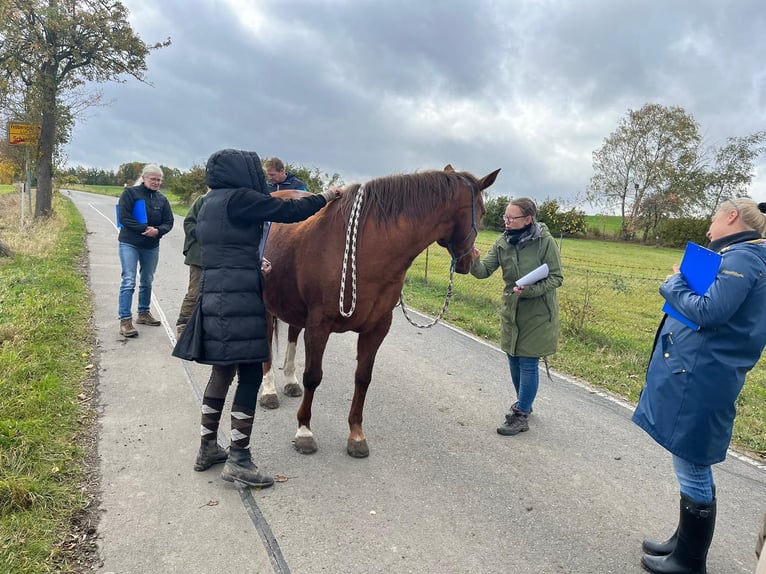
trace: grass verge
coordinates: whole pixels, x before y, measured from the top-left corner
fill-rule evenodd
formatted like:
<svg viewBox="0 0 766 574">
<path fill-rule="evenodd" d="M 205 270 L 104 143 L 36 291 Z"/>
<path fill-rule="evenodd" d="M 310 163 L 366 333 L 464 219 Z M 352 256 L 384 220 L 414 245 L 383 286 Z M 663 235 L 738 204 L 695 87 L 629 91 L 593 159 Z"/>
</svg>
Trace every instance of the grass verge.
<svg viewBox="0 0 766 574">
<path fill-rule="evenodd" d="M 573 239 L 564 239 L 561 247 L 564 283 L 559 292 L 562 325 L 558 352 L 549 359 L 549 364 L 558 371 L 579 378 L 635 403 L 642 387 L 655 332 L 662 316 L 663 300 L 658 291 L 659 286 L 682 256 L 681 250 L 657 248 L 628 243 Z M 500 337 L 499 312 L 503 283 L 499 270 L 492 277 L 481 281 L 469 276 L 455 276 L 454 297 L 444 320 L 499 345 Z M 751 455 L 766 458 L 766 360 L 762 359 L 750 373 L 738 400 L 732 445 Z M 447 289 L 450 258 L 446 250 L 433 246 L 416 260 L 408 273 L 404 300 L 410 305 L 434 316 L 441 310 Z M 498 235 L 493 232 L 481 232 L 476 245 L 485 254 Z"/>
<path fill-rule="evenodd" d="M 90 502 L 86 458 L 93 450 L 91 395 L 91 353 L 93 346 L 89 294 L 84 257 L 86 232 L 82 218 L 70 202 L 54 198 L 55 216 L 46 221 L 18 229 L 19 195 L 0 195 L 0 238 L 15 254 L 0 261 L 0 571 L 18 574 L 53 572 L 79 572 L 88 553 L 84 542 L 90 534 L 86 516 Z"/>
</svg>

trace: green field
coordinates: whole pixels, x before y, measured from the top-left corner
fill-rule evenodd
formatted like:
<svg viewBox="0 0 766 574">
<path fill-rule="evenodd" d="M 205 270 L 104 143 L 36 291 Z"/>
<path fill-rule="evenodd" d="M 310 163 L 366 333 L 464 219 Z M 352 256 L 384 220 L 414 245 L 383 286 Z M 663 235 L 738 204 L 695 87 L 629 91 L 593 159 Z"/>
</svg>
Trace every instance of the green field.
<svg viewBox="0 0 766 574">
<path fill-rule="evenodd" d="M 620 216 L 604 215 L 586 215 L 586 228 L 588 231 L 588 235 L 592 237 L 619 238 L 621 234 L 622 221 Z"/>
<path fill-rule="evenodd" d="M 659 286 L 672 271 L 672 264 L 680 262 L 681 250 L 658 248 L 629 243 L 574 239 L 564 239 L 561 248 L 564 282 L 559 291 L 562 325 L 559 351 L 549 359 L 549 365 L 558 371 L 579 378 L 633 402 L 637 401 L 657 326 L 662 316 L 663 300 L 658 291 Z M 500 272 L 496 272 L 491 278 L 481 281 L 469 276 L 456 275 L 452 301 L 445 317 L 446 321 L 497 344 L 500 338 L 499 311 L 503 284 Z M 762 360 L 750 374 L 739 400 L 733 443 L 745 450 L 766 457 L 766 364 Z M 435 316 L 442 307 L 447 287 L 450 258 L 446 250 L 433 245 L 428 251 L 428 267 L 426 271 L 426 254 L 421 255 L 410 270 L 405 288 L 406 303 Z M 476 244 L 485 254 L 498 234 L 482 231 Z"/>
</svg>

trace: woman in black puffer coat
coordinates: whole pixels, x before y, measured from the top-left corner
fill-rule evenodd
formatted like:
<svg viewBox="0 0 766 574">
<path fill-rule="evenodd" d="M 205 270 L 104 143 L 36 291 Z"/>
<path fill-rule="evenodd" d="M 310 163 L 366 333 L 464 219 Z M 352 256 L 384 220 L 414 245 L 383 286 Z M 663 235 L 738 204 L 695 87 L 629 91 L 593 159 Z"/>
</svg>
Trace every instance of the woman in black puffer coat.
<svg viewBox="0 0 766 574">
<path fill-rule="evenodd" d="M 254 486 L 271 486 L 273 479 L 259 471 L 252 462 L 249 446 L 257 395 L 263 376 L 262 365 L 269 357 L 264 304 L 262 298 L 263 280 L 259 247 L 264 222 L 295 223 L 308 218 L 338 196 L 341 191 L 335 190 L 296 199 L 282 199 L 269 195 L 260 160 L 255 152 L 228 149 L 215 152 L 206 164 L 206 181 L 210 189 L 198 217 L 195 232 L 201 247 L 203 273 L 196 307 L 172 354 L 176 357 L 214 366 L 203 397 L 201 428 L 202 439 L 194 469 L 200 471 L 220 462 L 226 462 L 221 477 L 228 481 L 237 481 Z M 226 395 L 236 372 L 239 378 L 231 413 L 231 446 L 228 454 L 217 445 L 217 432 Z"/>
</svg>

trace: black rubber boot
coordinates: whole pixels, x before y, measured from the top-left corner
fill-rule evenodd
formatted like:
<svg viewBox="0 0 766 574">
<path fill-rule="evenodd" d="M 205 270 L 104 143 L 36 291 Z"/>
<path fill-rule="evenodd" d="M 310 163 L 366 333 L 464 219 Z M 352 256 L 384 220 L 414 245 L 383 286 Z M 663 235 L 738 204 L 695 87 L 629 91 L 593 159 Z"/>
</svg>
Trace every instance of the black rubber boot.
<svg viewBox="0 0 766 574">
<path fill-rule="evenodd" d="M 226 481 L 231 482 L 237 481 L 251 486 L 264 487 L 270 487 L 274 482 L 272 477 L 258 471 L 257 466 L 252 462 L 250 450 L 231 447 L 229 453 L 228 458 L 221 474 L 221 478 Z"/>
<path fill-rule="evenodd" d="M 659 541 L 648 539 L 644 540 L 642 544 L 642 548 L 645 553 L 650 555 L 661 556 L 669 555 L 674 549 L 676 545 L 678 533 L 678 525 L 671 537 L 665 541 Z M 679 502 L 679 523 L 680 521 L 680 517 L 683 512 L 683 498 L 681 498 Z M 714 484 L 712 488 L 714 502 L 716 498 L 716 487 Z"/>
<path fill-rule="evenodd" d="M 649 539 L 644 540 L 642 544 L 642 548 L 645 553 L 652 556 L 665 556 L 670 554 L 675 549 L 678 533 L 678 526 L 669 539 L 663 542 Z"/>
<path fill-rule="evenodd" d="M 228 452 L 220 447 L 215 439 L 209 440 L 202 438 L 194 468 L 195 471 L 204 471 L 216 464 L 224 463 L 228 458 Z"/>
<path fill-rule="evenodd" d="M 675 546 L 669 555 L 661 556 L 655 556 L 644 554 L 641 562 L 645 570 L 657 574 L 706 574 L 706 561 L 708 550 L 713 538 L 716 518 L 716 499 L 710 504 L 701 504 L 681 495 L 680 514 Z"/>
</svg>

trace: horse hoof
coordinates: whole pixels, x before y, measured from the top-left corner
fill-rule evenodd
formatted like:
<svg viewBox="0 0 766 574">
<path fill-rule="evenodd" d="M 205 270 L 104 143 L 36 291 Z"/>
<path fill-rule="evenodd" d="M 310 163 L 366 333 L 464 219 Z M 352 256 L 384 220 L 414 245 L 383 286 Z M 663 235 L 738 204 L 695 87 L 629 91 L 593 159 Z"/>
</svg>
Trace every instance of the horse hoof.
<svg viewBox="0 0 766 574">
<path fill-rule="evenodd" d="M 356 440 L 348 439 L 347 444 L 347 451 L 349 455 L 355 458 L 365 458 L 369 456 L 369 450 L 366 439 Z"/>
<path fill-rule="evenodd" d="M 296 383 L 289 383 L 285 385 L 283 393 L 287 396 L 294 397 L 299 397 L 303 395 L 303 391 L 300 385 Z"/>
<path fill-rule="evenodd" d="M 276 394 L 262 394 L 259 402 L 262 407 L 270 409 L 275 409 L 279 407 L 279 400 Z"/>
<path fill-rule="evenodd" d="M 293 442 L 295 449 L 302 454 L 311 454 L 316 453 L 318 449 L 317 444 L 313 437 L 296 437 Z"/>
</svg>

